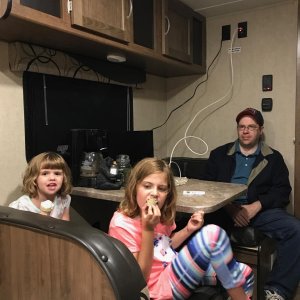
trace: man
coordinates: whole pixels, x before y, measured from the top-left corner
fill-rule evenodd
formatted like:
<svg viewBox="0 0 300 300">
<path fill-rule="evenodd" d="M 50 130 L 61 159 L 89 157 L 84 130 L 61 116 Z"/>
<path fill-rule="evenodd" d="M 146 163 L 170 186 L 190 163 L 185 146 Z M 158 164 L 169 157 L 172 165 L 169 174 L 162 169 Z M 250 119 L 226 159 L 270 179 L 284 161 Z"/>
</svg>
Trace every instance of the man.
<svg viewBox="0 0 300 300">
<path fill-rule="evenodd" d="M 234 142 L 226 144 L 217 148 L 211 152 L 207 163 L 206 180 L 247 184 L 248 188 L 247 195 L 228 205 L 223 209 L 217 212 L 218 218 L 213 221 L 229 230 L 231 226 L 238 227 L 252 226 L 277 241 L 277 256 L 270 275 L 264 287 L 266 299 L 281 300 L 292 299 L 300 279 L 300 220 L 287 213 L 285 209 L 288 203 L 291 190 L 288 175 L 288 169 L 281 154 L 264 143 L 262 139 L 264 120 L 259 110 L 248 108 L 238 114 L 236 118 L 238 139 Z"/>
</svg>

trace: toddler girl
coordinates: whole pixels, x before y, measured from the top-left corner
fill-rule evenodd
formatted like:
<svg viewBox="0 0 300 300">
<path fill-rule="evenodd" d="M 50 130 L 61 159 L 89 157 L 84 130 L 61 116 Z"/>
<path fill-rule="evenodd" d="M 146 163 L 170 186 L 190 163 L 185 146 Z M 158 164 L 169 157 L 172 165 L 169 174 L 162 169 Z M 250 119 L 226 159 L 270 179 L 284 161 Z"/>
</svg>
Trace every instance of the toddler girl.
<svg viewBox="0 0 300 300">
<path fill-rule="evenodd" d="M 69 168 L 63 158 L 59 154 L 52 152 L 44 152 L 32 158 L 28 164 L 23 177 L 23 185 L 22 192 L 25 194 L 18 199 L 9 204 L 8 206 L 16 209 L 38 213 L 60 219 L 69 221 L 70 219 L 69 209 L 71 200 L 70 193 L 72 188 L 71 179 L 71 173 Z"/>
</svg>

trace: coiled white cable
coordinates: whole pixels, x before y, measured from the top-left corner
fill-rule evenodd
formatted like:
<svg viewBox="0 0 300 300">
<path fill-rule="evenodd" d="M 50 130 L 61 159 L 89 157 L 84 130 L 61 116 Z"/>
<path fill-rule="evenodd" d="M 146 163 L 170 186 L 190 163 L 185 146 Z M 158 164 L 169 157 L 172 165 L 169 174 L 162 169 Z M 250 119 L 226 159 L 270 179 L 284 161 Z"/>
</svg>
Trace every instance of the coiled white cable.
<svg viewBox="0 0 300 300">
<path fill-rule="evenodd" d="M 232 92 L 234 84 L 234 75 L 233 62 L 232 53 L 233 45 L 238 29 L 234 32 L 231 42 L 230 63 L 230 85 L 225 95 L 198 111 L 192 119 L 187 127 L 185 131 L 184 137 L 178 140 L 175 144 L 171 152 L 170 158 L 169 165 L 170 166 L 172 162 L 173 152 L 174 154 L 175 149 L 180 142 L 184 140 L 185 142 L 186 147 L 193 153 L 197 155 L 202 156 L 206 154 L 208 152 L 209 148 L 207 143 L 201 138 L 196 136 L 190 135 L 188 135 L 188 132 L 192 124 L 199 115 L 201 113 L 211 107 L 221 102 L 220 106 L 218 106 L 212 110 L 212 111 L 209 115 L 213 112 L 222 107 L 230 101 L 231 97 L 228 97 Z M 189 138 L 197 139 L 201 141 L 204 145 L 205 147 L 205 151 L 201 153 L 198 152 L 193 150 L 189 145 L 187 141 Z M 199 124 L 201 124 L 201 122 L 205 119 L 202 119 Z M 222 102 L 225 98 L 225 100 L 223 104 Z M 180 171 L 180 175 L 181 177 L 181 173 Z"/>
</svg>

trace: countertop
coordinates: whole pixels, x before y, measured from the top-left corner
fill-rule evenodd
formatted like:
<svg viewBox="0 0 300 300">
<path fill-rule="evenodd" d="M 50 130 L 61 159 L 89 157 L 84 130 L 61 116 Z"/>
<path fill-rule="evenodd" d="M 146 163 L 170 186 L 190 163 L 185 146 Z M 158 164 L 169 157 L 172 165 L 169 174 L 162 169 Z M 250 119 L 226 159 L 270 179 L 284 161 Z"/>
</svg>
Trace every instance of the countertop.
<svg viewBox="0 0 300 300">
<path fill-rule="evenodd" d="M 177 204 L 177 211 L 181 212 L 192 213 L 202 208 L 207 213 L 215 211 L 222 207 L 233 200 L 246 193 L 247 189 L 247 185 L 209 181 L 205 181 L 194 179 L 188 179 L 187 183 L 183 185 L 177 186 L 178 197 Z M 72 193 L 74 195 L 89 198 L 119 202 L 124 199 L 124 188 L 117 190 L 105 190 L 83 187 L 74 187 Z M 193 191 L 204 192 L 203 195 L 183 195 L 183 191 Z"/>
</svg>

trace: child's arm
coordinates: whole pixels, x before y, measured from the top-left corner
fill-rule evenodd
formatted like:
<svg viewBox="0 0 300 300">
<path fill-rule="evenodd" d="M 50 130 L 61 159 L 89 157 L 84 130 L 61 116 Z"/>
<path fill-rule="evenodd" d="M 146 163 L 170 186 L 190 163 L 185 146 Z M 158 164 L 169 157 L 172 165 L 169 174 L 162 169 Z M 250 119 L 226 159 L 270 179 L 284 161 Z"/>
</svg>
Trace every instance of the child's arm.
<svg viewBox="0 0 300 300">
<path fill-rule="evenodd" d="M 154 229 L 156 225 L 160 222 L 160 215 L 161 217 L 160 209 L 156 206 L 150 207 L 144 206 L 142 210 L 142 215 L 141 219 L 142 225 L 142 235 L 141 248 L 140 252 L 134 254 L 137 260 L 146 281 L 148 280 L 152 266 L 153 258 L 154 244 L 153 246 L 154 234 Z"/>
<path fill-rule="evenodd" d="M 144 277 L 146 281 L 148 280 L 150 273 L 152 265 L 153 257 L 153 248 L 154 230 L 149 230 L 147 231 L 143 230 L 142 233 L 142 238 L 141 251 L 139 252 L 133 253 L 142 271 Z"/>
<path fill-rule="evenodd" d="M 174 233 L 172 236 L 172 247 L 175 249 L 179 247 L 189 236 L 197 230 L 198 230 L 203 226 L 204 220 L 204 211 L 201 210 L 194 213 L 189 220 L 187 224 L 183 229 L 179 231 Z"/>
<path fill-rule="evenodd" d="M 63 214 L 61 218 L 61 219 L 66 221 L 70 221 L 70 209 L 71 199 L 70 195 L 67 195 L 63 200 L 62 198 L 64 209 Z"/>
<path fill-rule="evenodd" d="M 63 214 L 61 219 L 66 221 L 70 221 L 70 212 L 69 207 L 65 207 L 64 210 Z"/>
</svg>

